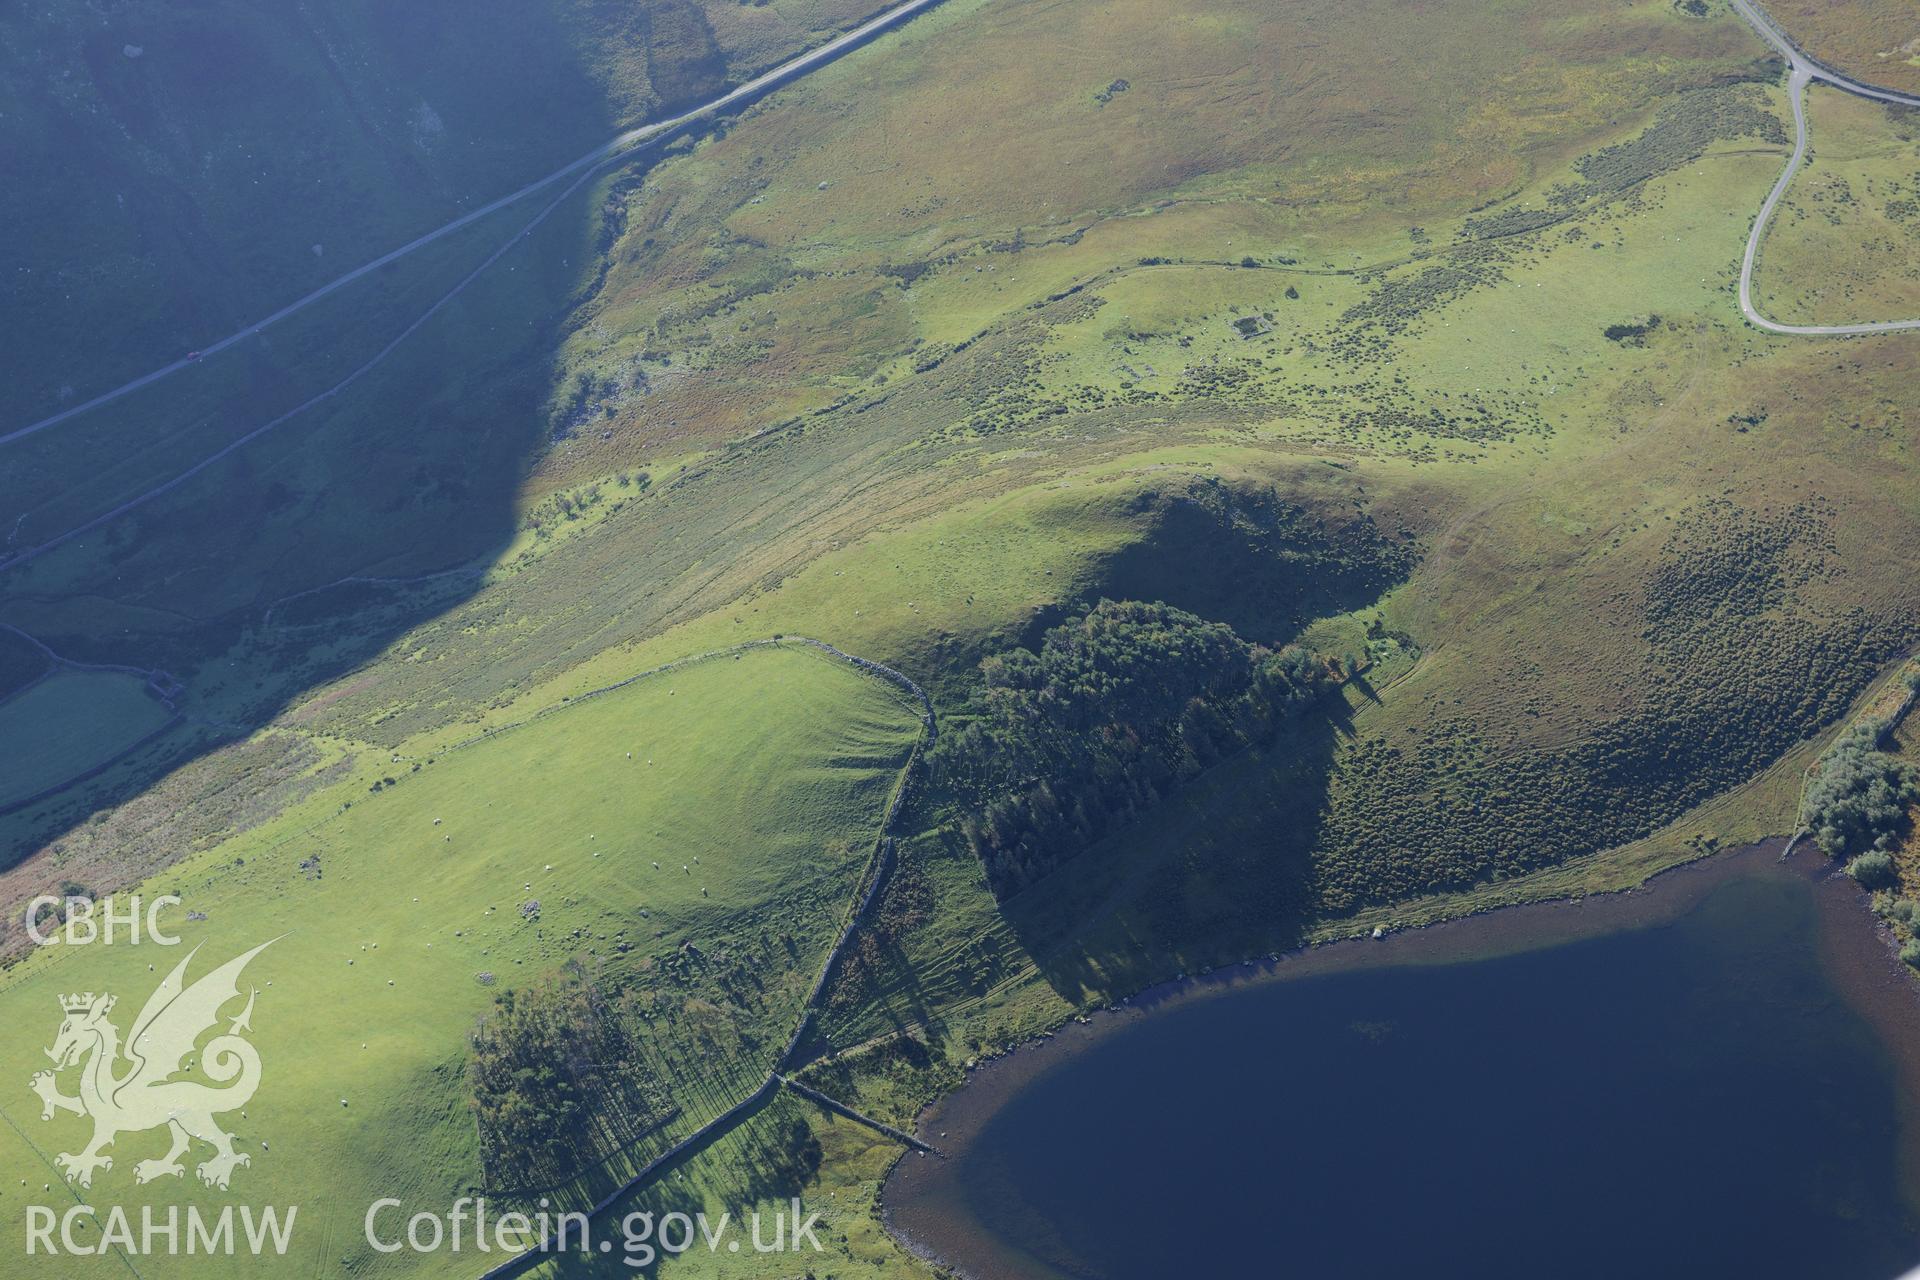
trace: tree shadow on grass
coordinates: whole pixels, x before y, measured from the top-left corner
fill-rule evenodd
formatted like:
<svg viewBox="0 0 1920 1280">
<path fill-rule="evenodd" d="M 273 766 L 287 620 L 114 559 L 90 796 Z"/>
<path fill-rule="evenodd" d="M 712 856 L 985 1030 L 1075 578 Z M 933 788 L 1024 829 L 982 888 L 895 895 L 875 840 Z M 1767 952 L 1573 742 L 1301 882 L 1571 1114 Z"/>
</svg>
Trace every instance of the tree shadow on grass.
<svg viewBox="0 0 1920 1280">
<path fill-rule="evenodd" d="M 726 1240 L 751 1241 L 754 1227 L 750 1214 L 765 1208 L 761 1239 L 770 1245 L 776 1231 L 792 1231 L 790 1215 L 776 1225 L 771 1214 L 789 1215 L 791 1202 L 816 1182 L 825 1154 L 816 1122 L 789 1096 L 778 1092 L 770 1094 L 728 1127 L 658 1171 L 657 1176 L 611 1203 L 595 1223 L 595 1239 L 615 1242 L 610 1252 L 571 1252 L 545 1259 L 548 1274 L 558 1277 L 657 1275 L 665 1258 L 625 1247 L 629 1236 L 660 1251 L 661 1229 L 666 1224 L 668 1244 L 680 1244 L 681 1225 L 666 1223 L 671 1215 L 683 1215 L 696 1223 L 704 1214 L 710 1231 L 720 1232 L 720 1214 L 728 1214 L 727 1237 L 716 1236 L 720 1250 L 726 1249 Z M 703 1255 L 709 1246 L 696 1227 L 690 1254 Z"/>
<path fill-rule="evenodd" d="M 1312 854 L 1320 833 L 1338 742 L 1352 731 L 1345 702 L 1330 698 L 1327 712 L 1305 717 L 1271 748 L 1234 757 L 1202 773 L 1130 829 L 1093 846 L 1001 904 L 1003 916 L 1057 995 L 1078 1006 L 1104 1003 L 1173 977 L 1299 946 L 1313 907 Z"/>
</svg>

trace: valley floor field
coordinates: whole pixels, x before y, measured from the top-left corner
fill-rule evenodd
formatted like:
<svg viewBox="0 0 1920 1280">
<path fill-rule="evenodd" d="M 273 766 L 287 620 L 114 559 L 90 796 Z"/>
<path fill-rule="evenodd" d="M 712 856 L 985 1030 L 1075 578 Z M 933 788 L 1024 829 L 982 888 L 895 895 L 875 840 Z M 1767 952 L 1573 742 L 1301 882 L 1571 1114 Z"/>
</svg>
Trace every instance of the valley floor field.
<svg viewBox="0 0 1920 1280">
<path fill-rule="evenodd" d="M 20 806 L 71 783 L 173 723 L 175 714 L 154 695 L 144 679 L 129 673 L 60 671 L 0 702 L 0 810 Z"/>
</svg>

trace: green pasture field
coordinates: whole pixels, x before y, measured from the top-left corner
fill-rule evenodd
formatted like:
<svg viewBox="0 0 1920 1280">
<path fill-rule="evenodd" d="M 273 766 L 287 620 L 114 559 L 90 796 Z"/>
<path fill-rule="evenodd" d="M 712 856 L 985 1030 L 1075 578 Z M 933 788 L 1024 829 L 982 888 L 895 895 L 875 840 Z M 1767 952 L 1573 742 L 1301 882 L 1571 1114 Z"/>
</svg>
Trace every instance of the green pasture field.
<svg viewBox="0 0 1920 1280">
<path fill-rule="evenodd" d="M 0 805 L 12 805 L 103 764 L 169 722 L 173 714 L 146 690 L 144 679 L 123 673 L 61 671 L 0 703 Z"/>
<path fill-rule="evenodd" d="M 1920 113 L 1876 103 L 1818 85 L 1809 94 L 1810 157 L 1774 215 L 1754 278 L 1762 311 L 1784 323 L 1831 324 L 1920 317 Z"/>
<path fill-rule="evenodd" d="M 300 1205 L 300 1231 L 286 1273 L 468 1274 L 473 1259 L 375 1256 L 360 1237 L 363 1212 L 381 1194 L 441 1210 L 482 1181 L 461 1070 L 467 1034 L 495 996 L 576 957 L 596 966 L 608 987 L 654 993 L 660 1030 L 650 1050 L 676 1112 L 657 1149 L 751 1093 L 782 1048 L 870 855 L 879 820 L 921 726 L 897 688 L 810 649 L 785 645 L 723 656 L 646 679 L 434 758 L 371 764 L 350 804 L 317 822 L 269 825 L 172 868 L 143 888 L 185 898 L 171 918 L 185 945 L 50 946 L 6 973 L 0 992 L 10 1035 L 0 1070 L 25 1084 L 60 1022 L 56 996 L 75 990 L 115 991 L 122 1032 L 154 983 L 195 945 L 194 975 L 272 938 L 245 978 L 261 990 L 253 1023 L 265 1081 L 244 1116 L 227 1116 L 252 1162 L 233 1177 L 247 1203 Z M 230 1198 L 186 1181 L 135 1188 L 133 1162 L 159 1153 L 164 1135 L 126 1133 L 113 1146 L 114 1168 L 96 1174 L 91 1194 L 99 1205 L 188 1202 L 215 1209 Z M 10 1165 L 60 1185 L 45 1159 L 83 1144 L 85 1125 L 71 1116 L 43 1124 L 25 1088 L 1 1108 L 35 1153 Z M 704 1046 L 682 1025 L 706 1007 L 730 1008 L 714 984 L 721 969 L 744 962 L 760 998 Z M 141 1259 L 142 1275 L 207 1274 L 205 1261 Z M 602 1193 L 625 1165 L 591 1171 L 571 1195 Z M 122 1264 L 108 1257 L 91 1263 L 102 1275 Z M 687 945 L 704 956 L 688 970 Z"/>
</svg>

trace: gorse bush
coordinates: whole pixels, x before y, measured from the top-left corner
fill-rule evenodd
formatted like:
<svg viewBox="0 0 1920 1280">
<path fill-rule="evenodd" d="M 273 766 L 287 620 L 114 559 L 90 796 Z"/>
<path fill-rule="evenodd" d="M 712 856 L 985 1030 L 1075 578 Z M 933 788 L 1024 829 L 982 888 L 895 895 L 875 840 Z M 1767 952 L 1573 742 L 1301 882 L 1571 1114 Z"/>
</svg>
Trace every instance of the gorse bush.
<svg viewBox="0 0 1920 1280">
<path fill-rule="evenodd" d="M 1898 880 L 1891 856 L 1883 851 L 1875 850 L 1856 857 L 1846 867 L 1847 873 L 1866 889 L 1891 888 Z"/>
<path fill-rule="evenodd" d="M 1339 681 L 1335 665 L 1297 649 L 1271 650 L 1248 644 L 1230 628 L 1162 603 L 1102 601 L 1086 613 L 1046 632 L 1038 651 L 1014 650 L 982 662 L 983 687 L 973 721 L 941 743 L 931 758 L 934 780 L 963 811 L 961 827 L 999 896 L 1012 892 L 1159 802 L 1171 788 L 1210 764 L 1254 744 L 1265 744 Z"/>
</svg>

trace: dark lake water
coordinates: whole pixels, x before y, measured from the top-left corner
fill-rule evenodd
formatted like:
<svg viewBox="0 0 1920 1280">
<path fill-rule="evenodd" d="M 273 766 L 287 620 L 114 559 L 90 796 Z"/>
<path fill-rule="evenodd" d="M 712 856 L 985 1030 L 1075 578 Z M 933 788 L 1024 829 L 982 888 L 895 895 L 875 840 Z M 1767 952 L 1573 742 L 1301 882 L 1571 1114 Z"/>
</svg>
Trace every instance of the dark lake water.
<svg viewBox="0 0 1920 1280">
<path fill-rule="evenodd" d="M 907 1159 L 886 1187 L 891 1224 L 913 1244 L 978 1277 L 1329 1277 L 1890 1280 L 1920 1262 L 1920 1222 L 1908 1197 L 1912 1050 L 1920 1041 L 1920 1002 L 1884 953 L 1851 885 L 1815 883 L 1758 851 L 1704 872 L 1681 872 L 1610 906 L 1522 909 L 1378 944 L 1348 944 L 1277 965 L 1273 974 L 1165 997 L 991 1065 L 928 1118 L 923 1130 L 950 1158 Z M 1595 935 L 1552 943 L 1555 932 Z"/>
</svg>

